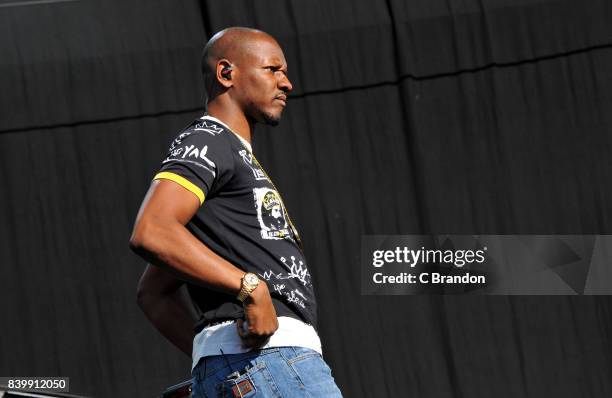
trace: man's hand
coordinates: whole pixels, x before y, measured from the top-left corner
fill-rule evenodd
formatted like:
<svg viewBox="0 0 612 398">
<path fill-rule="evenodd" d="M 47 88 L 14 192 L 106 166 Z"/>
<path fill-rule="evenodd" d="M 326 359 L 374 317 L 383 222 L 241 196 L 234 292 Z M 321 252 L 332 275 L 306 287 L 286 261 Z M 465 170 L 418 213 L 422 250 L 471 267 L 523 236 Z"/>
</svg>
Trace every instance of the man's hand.
<svg viewBox="0 0 612 398">
<path fill-rule="evenodd" d="M 275 309 L 266 283 L 261 280 L 257 288 L 244 300 L 244 309 L 248 330 L 244 331 L 244 320 L 240 318 L 237 322 L 238 333 L 242 340 L 243 346 L 247 348 L 259 348 L 266 344 L 269 339 L 279 327 Z"/>
</svg>

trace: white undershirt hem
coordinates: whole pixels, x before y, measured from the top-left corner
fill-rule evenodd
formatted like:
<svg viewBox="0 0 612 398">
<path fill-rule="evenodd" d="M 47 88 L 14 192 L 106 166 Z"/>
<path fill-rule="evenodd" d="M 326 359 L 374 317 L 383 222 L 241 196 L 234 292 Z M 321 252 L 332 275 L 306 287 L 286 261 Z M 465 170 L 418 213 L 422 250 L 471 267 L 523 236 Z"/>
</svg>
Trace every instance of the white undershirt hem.
<svg viewBox="0 0 612 398">
<path fill-rule="evenodd" d="M 228 321 L 205 328 L 194 337 L 192 357 L 192 369 L 195 367 L 201 358 L 208 356 L 245 353 L 252 350 L 243 347 L 237 330 L 236 321 Z M 320 338 L 313 326 L 291 317 L 282 316 L 278 317 L 279 327 L 277 331 L 271 336 L 267 344 L 260 348 L 285 347 L 292 347 L 290 346 L 309 348 L 322 354 L 322 350 Z"/>
</svg>

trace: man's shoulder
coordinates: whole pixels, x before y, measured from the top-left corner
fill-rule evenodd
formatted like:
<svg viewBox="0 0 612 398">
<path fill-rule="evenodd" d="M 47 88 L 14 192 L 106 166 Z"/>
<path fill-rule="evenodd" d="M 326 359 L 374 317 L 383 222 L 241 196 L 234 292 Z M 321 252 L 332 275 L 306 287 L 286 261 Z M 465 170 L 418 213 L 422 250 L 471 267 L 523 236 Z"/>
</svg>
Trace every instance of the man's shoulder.
<svg viewBox="0 0 612 398">
<path fill-rule="evenodd" d="M 212 170 L 218 170 L 220 165 L 222 170 L 228 170 L 233 168 L 232 140 L 229 137 L 230 132 L 222 125 L 209 120 L 200 118 L 195 120 L 176 135 L 169 147 L 166 157 L 162 162 L 163 165 L 175 163 L 183 163 L 202 167 Z"/>
<path fill-rule="evenodd" d="M 230 146 L 231 141 L 227 137 L 229 132 L 226 127 L 219 123 L 203 118 L 199 118 L 194 120 L 191 124 L 182 129 L 174 138 L 170 146 L 170 151 L 175 150 L 182 146 L 190 144 L 195 144 L 212 145 L 218 148 L 224 146 Z"/>
<path fill-rule="evenodd" d="M 212 119 L 208 118 L 205 116 L 195 120 L 189 127 L 189 129 L 195 132 L 203 132 L 213 137 L 216 137 L 228 132 L 226 127 L 221 123 Z"/>
</svg>

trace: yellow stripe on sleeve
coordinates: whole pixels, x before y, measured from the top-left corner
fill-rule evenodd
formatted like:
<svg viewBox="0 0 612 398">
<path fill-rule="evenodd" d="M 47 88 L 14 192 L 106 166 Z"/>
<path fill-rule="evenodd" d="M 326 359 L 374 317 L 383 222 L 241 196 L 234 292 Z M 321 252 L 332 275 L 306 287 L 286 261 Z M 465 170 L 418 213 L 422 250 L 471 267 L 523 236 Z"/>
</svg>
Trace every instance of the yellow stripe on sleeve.
<svg viewBox="0 0 612 398">
<path fill-rule="evenodd" d="M 204 203 L 205 196 L 202 190 L 194 184 L 185 178 L 179 175 L 169 172 L 161 172 L 155 175 L 154 180 L 159 179 L 167 179 L 173 181 L 177 183 L 197 196 L 200 202 L 200 206 Z"/>
</svg>

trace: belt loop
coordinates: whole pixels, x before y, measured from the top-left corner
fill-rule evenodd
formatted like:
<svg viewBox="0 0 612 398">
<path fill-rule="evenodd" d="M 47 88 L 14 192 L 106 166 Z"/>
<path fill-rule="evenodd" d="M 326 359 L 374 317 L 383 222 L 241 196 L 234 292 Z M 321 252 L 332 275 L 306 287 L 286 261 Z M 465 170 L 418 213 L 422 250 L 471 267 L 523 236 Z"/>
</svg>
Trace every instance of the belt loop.
<svg viewBox="0 0 612 398">
<path fill-rule="evenodd" d="M 221 348 L 219 348 L 220 351 L 222 356 L 226 362 L 226 363 L 229 368 L 232 373 L 233 371 L 233 367 L 232 369 L 231 364 Z"/>
<path fill-rule="evenodd" d="M 206 373 L 208 361 L 206 360 L 209 358 L 205 357 L 203 359 L 203 373 L 200 374 L 203 376 L 202 380 L 203 380 L 207 377 L 207 373 Z"/>
</svg>

